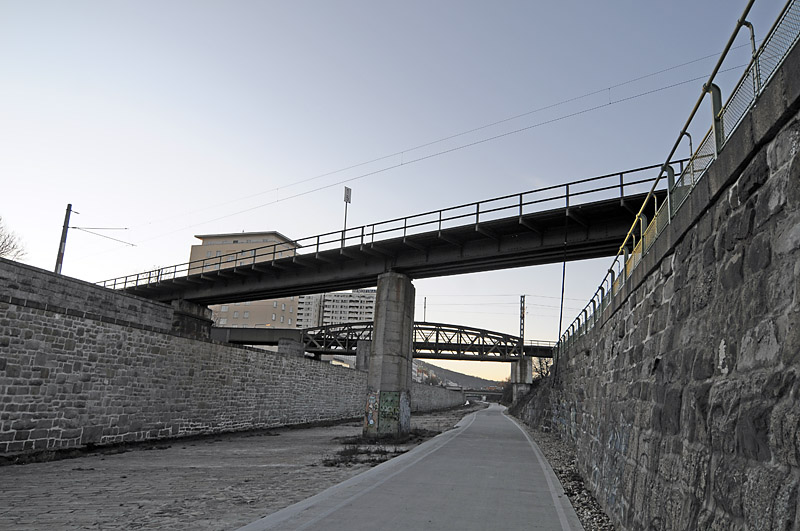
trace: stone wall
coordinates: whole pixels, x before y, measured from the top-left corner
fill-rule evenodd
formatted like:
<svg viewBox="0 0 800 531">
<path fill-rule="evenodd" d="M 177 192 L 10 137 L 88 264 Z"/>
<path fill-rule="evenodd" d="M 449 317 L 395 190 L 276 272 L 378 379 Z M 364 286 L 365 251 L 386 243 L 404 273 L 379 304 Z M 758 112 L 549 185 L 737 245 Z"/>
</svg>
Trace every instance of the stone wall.
<svg viewBox="0 0 800 531">
<path fill-rule="evenodd" d="M 248 429 L 362 417 L 366 393 L 366 373 L 294 356 L 200 340 L 173 332 L 173 308 L 13 262 L 0 259 L 0 455 Z M 429 410 L 462 403 L 462 394 L 440 390 L 415 390 L 417 410 Z"/>
<path fill-rule="evenodd" d="M 556 383 L 542 382 L 516 410 L 530 424 L 552 426 L 576 445 L 580 472 L 619 530 L 711 529 L 798 530 L 798 501 L 800 486 L 800 198 L 800 90 L 800 52 L 795 50 L 674 220 L 594 326 L 558 359 Z"/>
<path fill-rule="evenodd" d="M 463 405 L 466 401 L 463 391 L 449 390 L 440 386 L 435 386 L 416 383 L 412 383 L 410 394 L 411 408 L 411 412 L 420 412 L 452 408 Z"/>
</svg>

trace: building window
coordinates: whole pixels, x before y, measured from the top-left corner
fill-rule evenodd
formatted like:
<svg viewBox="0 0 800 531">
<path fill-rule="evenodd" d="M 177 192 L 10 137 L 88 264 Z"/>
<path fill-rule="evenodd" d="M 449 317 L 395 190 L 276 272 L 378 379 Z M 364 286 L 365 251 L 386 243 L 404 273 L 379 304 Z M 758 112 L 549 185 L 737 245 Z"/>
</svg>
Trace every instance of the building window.
<svg viewBox="0 0 800 531">
<path fill-rule="evenodd" d="M 281 306 L 281 310 L 284 311 L 286 310 L 286 306 L 284 302 Z"/>
<path fill-rule="evenodd" d="M 292 325 L 292 320 L 293 319 L 289 318 L 288 323 L 290 325 Z"/>
<path fill-rule="evenodd" d="M 249 317 L 250 312 L 248 311 L 244 311 L 243 314 L 243 318 L 248 319 Z"/>
<path fill-rule="evenodd" d="M 293 306 L 290 306 L 289 309 L 289 313 L 293 313 Z"/>
<path fill-rule="evenodd" d="M 275 321 L 276 319 L 276 315 L 274 312 L 272 315 L 272 321 Z"/>
<path fill-rule="evenodd" d="M 218 257 L 220 257 L 222 253 L 220 252 L 222 251 L 216 251 L 216 252 L 215 256 Z"/>
<path fill-rule="evenodd" d="M 280 317 L 280 322 L 283 323 L 284 321 L 284 317 L 282 314 Z"/>
<path fill-rule="evenodd" d="M 273 301 L 273 308 L 277 308 L 278 303 L 276 302 L 278 301 Z"/>
<path fill-rule="evenodd" d="M 220 311 L 223 312 L 227 312 L 229 308 L 228 305 L 222 305 Z"/>
<path fill-rule="evenodd" d="M 237 318 L 239 317 L 239 313 L 238 311 L 234 311 L 233 316 L 233 318 Z"/>
<path fill-rule="evenodd" d="M 227 319 L 223 318 L 219 320 L 219 324 L 222 325 L 228 324 L 227 323 Z"/>
<path fill-rule="evenodd" d="M 212 257 L 212 253 L 211 251 L 207 251 L 206 254 L 206 258 L 208 258 Z"/>
</svg>

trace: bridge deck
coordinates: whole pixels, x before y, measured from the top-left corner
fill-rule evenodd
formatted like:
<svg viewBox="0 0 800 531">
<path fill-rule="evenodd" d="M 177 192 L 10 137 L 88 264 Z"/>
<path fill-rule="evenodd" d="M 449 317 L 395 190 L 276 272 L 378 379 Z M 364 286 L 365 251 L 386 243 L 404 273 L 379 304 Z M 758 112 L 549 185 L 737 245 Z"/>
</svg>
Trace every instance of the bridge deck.
<svg viewBox="0 0 800 531">
<path fill-rule="evenodd" d="M 376 286 L 378 275 L 388 271 L 403 273 L 412 278 L 426 278 L 559 262 L 611 256 L 616 254 L 646 194 L 637 194 L 519 216 L 515 216 L 379 241 L 314 252 L 300 248 L 294 256 L 172 278 L 126 288 L 128 292 L 154 300 L 167 301 L 181 298 L 203 304 L 239 302 Z"/>
</svg>

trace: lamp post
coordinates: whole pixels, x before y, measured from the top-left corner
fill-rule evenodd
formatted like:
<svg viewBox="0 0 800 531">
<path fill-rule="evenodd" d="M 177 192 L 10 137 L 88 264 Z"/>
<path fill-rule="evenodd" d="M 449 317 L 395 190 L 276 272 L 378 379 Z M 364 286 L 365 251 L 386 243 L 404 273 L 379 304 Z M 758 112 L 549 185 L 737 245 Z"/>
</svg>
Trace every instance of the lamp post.
<svg viewBox="0 0 800 531">
<path fill-rule="evenodd" d="M 345 186 L 344 189 L 344 200 L 345 204 L 344 217 L 344 223 L 342 235 L 342 245 L 341 243 L 342 249 L 345 245 L 346 236 L 347 216 L 347 211 L 348 205 L 351 201 L 351 195 L 352 191 L 349 187 Z"/>
</svg>

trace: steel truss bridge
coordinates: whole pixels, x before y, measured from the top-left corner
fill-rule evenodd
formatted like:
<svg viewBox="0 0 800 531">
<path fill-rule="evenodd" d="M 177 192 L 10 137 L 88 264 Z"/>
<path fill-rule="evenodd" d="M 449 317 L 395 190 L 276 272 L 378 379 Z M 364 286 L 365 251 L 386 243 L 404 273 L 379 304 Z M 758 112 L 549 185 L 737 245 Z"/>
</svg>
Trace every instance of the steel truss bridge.
<svg viewBox="0 0 800 531">
<path fill-rule="evenodd" d="M 101 285 L 150 299 L 164 302 L 181 299 L 201 304 L 241 302 L 376 286 L 378 275 L 392 270 L 416 279 L 611 256 L 618 252 L 651 187 L 663 165 L 659 164 L 543 188 L 296 240 L 288 244 L 284 243 L 176 265 L 105 281 Z M 656 200 L 650 208 L 657 208 L 665 196 L 664 190 L 655 193 Z M 675 161 L 673 171 L 678 175 L 683 173 L 683 161 Z"/>
<path fill-rule="evenodd" d="M 525 356 L 551 358 L 554 343 L 537 341 L 520 345 L 520 337 L 482 329 L 449 324 L 422 322 L 415 322 L 413 328 L 413 358 L 430 359 L 509 362 L 519 361 L 521 351 Z M 279 339 L 288 337 L 303 342 L 305 352 L 316 355 L 355 355 L 359 341 L 372 341 L 373 322 L 369 321 L 324 326 L 299 330 L 236 328 L 213 328 L 213 338 L 233 343 L 272 345 L 278 344 Z"/>
</svg>

